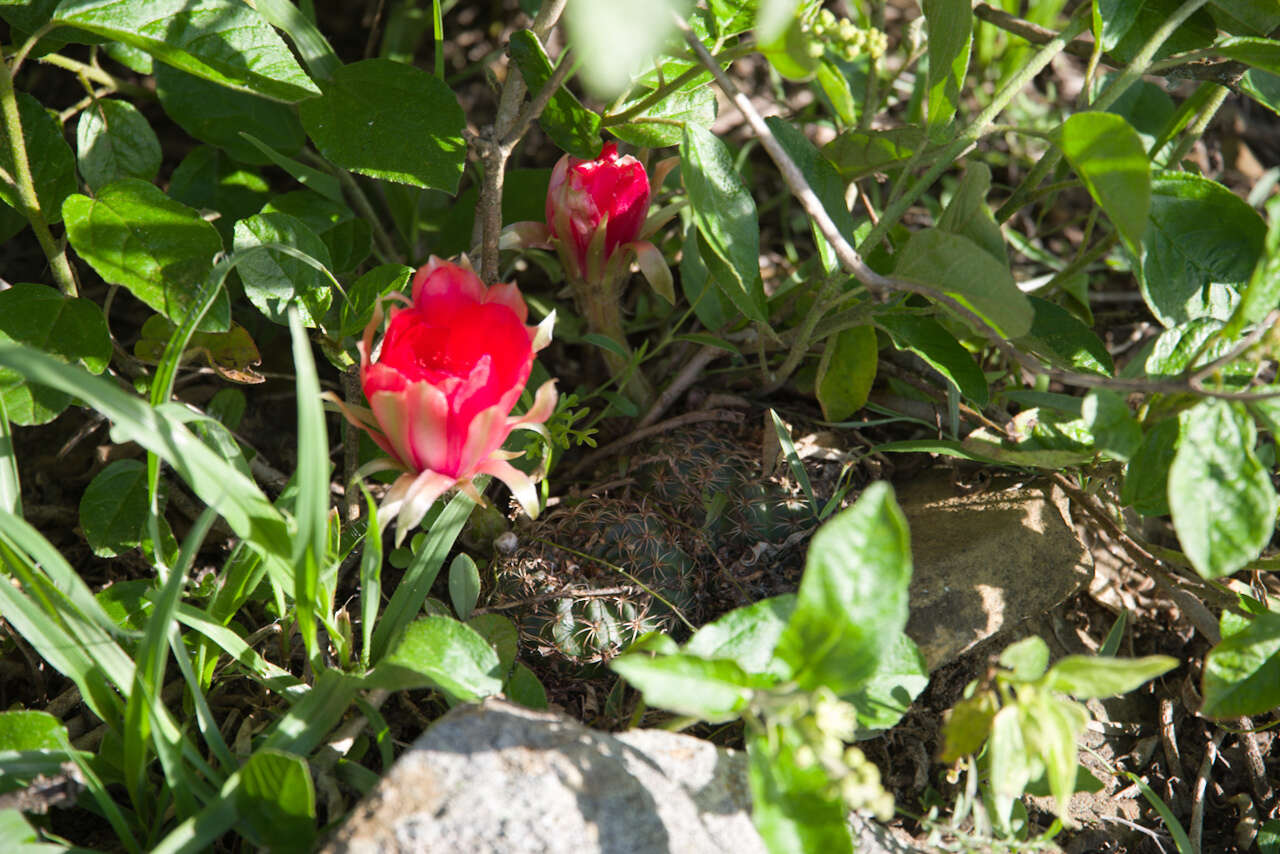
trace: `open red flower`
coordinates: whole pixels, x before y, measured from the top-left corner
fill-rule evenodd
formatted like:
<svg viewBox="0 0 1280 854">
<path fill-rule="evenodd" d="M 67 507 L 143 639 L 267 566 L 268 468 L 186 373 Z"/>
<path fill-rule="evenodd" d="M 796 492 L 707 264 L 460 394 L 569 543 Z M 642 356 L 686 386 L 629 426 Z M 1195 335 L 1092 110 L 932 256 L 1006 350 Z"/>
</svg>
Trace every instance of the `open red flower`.
<svg viewBox="0 0 1280 854">
<path fill-rule="evenodd" d="M 636 240 L 644 226 L 650 202 L 650 186 L 648 176 L 642 164 L 630 155 L 619 155 L 615 143 L 605 143 L 599 158 L 586 161 L 566 154 L 553 168 L 546 201 L 546 220 L 551 235 L 566 244 L 578 266 L 579 278 L 590 278 L 592 242 L 600 240 L 596 232 L 603 226 L 604 234 L 597 264 L 608 261 L 619 247 Z"/>
<path fill-rule="evenodd" d="M 512 430 L 531 429 L 546 433 L 542 425 L 555 409 L 556 394 L 552 380 L 537 390 L 533 406 L 523 416 L 510 416 L 530 376 L 534 354 L 549 342 L 553 315 L 537 327 L 526 326 L 527 307 L 515 283 L 486 287 L 470 268 L 432 257 L 413 278 L 411 301 L 399 293 L 391 296 L 406 304 L 393 309 L 375 358 L 373 339 L 383 320 L 380 304 L 360 343 L 362 387 L 371 409 L 343 408 L 348 418 L 368 433 L 405 473 L 391 487 L 378 514 L 385 519 L 399 516 L 398 536 L 415 526 L 438 497 L 455 486 L 480 502 L 472 478 L 485 473 L 503 481 L 530 516 L 537 516 L 538 503 L 534 480 L 507 462 L 519 454 L 500 450 Z"/>
</svg>

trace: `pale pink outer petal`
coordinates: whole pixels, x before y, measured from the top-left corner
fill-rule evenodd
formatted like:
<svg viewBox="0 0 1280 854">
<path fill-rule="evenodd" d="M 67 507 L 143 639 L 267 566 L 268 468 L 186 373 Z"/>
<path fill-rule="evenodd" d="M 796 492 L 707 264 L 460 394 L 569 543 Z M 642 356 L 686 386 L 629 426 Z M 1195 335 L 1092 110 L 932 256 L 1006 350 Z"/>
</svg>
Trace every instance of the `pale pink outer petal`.
<svg viewBox="0 0 1280 854">
<path fill-rule="evenodd" d="M 385 530 L 387 523 L 398 516 L 404 501 L 405 494 L 416 479 L 417 475 L 410 473 L 404 473 L 394 482 L 385 495 L 378 511 L 379 528 Z"/>
<path fill-rule="evenodd" d="M 443 473 L 457 475 L 462 472 L 457 466 L 458 461 L 450 457 L 448 438 L 449 402 L 444 390 L 428 382 L 421 381 L 410 384 L 406 392 L 407 404 L 411 422 L 407 426 L 407 435 L 415 470 L 432 470 Z"/>
<path fill-rule="evenodd" d="M 399 510 L 395 542 L 398 547 L 408 532 L 417 526 L 435 501 L 459 481 L 455 478 L 432 471 L 424 471 L 416 477 L 407 490 Z"/>
<path fill-rule="evenodd" d="M 545 422 L 554 412 L 557 400 L 556 379 L 550 379 L 543 383 L 536 392 L 534 402 L 530 409 L 522 415 L 510 417 L 508 421 L 508 431 Z"/>
<path fill-rule="evenodd" d="M 546 347 L 551 342 L 556 316 L 556 311 L 552 310 L 537 326 L 532 337 L 532 349 L 535 353 Z"/>
<path fill-rule="evenodd" d="M 354 426 L 365 431 L 374 442 L 385 452 L 397 461 L 396 468 L 402 469 L 406 467 L 405 463 L 400 458 L 382 430 L 373 412 L 369 408 L 348 405 L 332 392 L 323 392 L 320 397 L 335 408 Z"/>
<path fill-rule="evenodd" d="M 508 488 L 516 500 L 530 517 L 536 519 L 540 510 L 536 486 L 530 477 L 505 461 L 494 459 L 488 459 L 479 466 L 477 473 L 488 474 L 502 481 Z"/>
</svg>

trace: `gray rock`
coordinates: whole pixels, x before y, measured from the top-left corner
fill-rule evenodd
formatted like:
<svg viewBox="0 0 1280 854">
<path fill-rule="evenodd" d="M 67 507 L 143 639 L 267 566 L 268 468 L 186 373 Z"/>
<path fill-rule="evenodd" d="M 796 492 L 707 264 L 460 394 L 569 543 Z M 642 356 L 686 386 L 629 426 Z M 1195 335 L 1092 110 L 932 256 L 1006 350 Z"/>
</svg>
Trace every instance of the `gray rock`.
<svg viewBox="0 0 1280 854">
<path fill-rule="evenodd" d="M 914 571 L 910 591 L 910 616 L 906 631 L 920 647 L 930 670 L 1054 607 L 1087 584 L 1093 573 L 1091 555 L 1068 522 L 1067 498 L 1058 487 L 1047 481 L 999 476 L 985 487 L 964 493 L 948 472 L 932 472 L 898 488 L 898 499 L 910 526 Z"/>
<path fill-rule="evenodd" d="M 752 823 L 745 755 L 690 736 L 655 730 L 637 730 L 615 735 L 592 730 L 565 716 L 531 711 L 497 699 L 455 708 L 427 730 L 356 809 L 323 850 L 332 854 L 381 854 L 417 852 L 622 854 L 722 854 L 764 854 L 765 848 Z M 872 821 L 854 823 L 860 841 L 854 850 L 888 854 L 913 851 Z"/>
</svg>

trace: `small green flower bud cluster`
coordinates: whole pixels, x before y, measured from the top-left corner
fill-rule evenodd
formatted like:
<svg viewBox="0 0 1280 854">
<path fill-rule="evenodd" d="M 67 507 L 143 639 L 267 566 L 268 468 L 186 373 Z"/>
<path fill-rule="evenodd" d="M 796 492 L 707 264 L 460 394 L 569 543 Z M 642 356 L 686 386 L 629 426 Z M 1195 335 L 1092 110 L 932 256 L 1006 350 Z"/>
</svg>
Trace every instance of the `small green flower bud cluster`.
<svg viewBox="0 0 1280 854">
<path fill-rule="evenodd" d="M 795 753 L 796 762 L 803 766 L 821 763 L 833 785 L 849 809 L 870 812 L 883 822 L 889 820 L 894 814 L 894 797 L 882 787 L 879 769 L 856 747 L 845 745 L 855 737 L 857 726 L 856 708 L 823 687 L 810 696 L 811 701 L 806 714 L 802 714 L 794 723 L 806 742 Z"/>
<path fill-rule="evenodd" d="M 828 9 L 822 9 L 806 29 L 815 38 L 807 47 L 810 56 L 816 60 L 828 49 L 847 61 L 851 61 L 864 53 L 874 59 L 880 58 L 887 48 L 887 36 L 881 31 L 874 28 L 860 28 L 848 18 L 838 18 Z"/>
</svg>

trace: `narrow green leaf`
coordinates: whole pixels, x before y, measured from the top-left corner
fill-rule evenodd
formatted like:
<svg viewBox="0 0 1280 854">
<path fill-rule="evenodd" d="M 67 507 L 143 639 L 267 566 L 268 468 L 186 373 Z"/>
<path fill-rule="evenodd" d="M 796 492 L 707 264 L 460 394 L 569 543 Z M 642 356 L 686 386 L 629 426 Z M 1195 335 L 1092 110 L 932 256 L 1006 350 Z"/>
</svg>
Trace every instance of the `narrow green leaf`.
<svg viewBox="0 0 1280 854">
<path fill-rule="evenodd" d="M 106 282 L 123 286 L 154 309 L 178 323 L 192 307 L 195 295 L 213 268 L 213 258 L 223 247 L 216 229 L 189 207 L 174 201 L 153 185 L 130 177 L 101 188 L 95 198 L 72 194 L 63 205 L 68 237 L 74 249 Z M 229 325 L 230 303 L 224 295 L 211 311 L 206 330 L 223 332 Z"/>
<path fill-rule="evenodd" d="M 562 85 L 552 96 L 539 118 L 539 124 L 558 147 L 579 158 L 593 160 L 599 155 L 601 146 L 599 133 L 600 119 L 598 115 L 584 107 L 572 93 Z M 518 68 L 530 93 L 535 97 L 545 87 L 553 72 L 552 66 L 541 43 L 532 31 L 527 29 L 515 32 L 510 38 L 509 51 Z"/>
<path fill-rule="evenodd" d="M 888 313 L 875 316 L 876 324 L 885 330 L 896 348 L 909 351 L 919 356 L 954 384 L 962 396 L 982 407 L 986 407 L 989 397 L 989 388 L 985 377 L 972 356 L 946 328 L 935 319 L 923 315 L 902 313 Z"/>
<path fill-rule="evenodd" d="M 955 121 L 969 61 L 972 38 L 973 16 L 970 3 L 965 0 L 924 0 L 923 7 L 927 27 L 928 77 L 928 123 L 931 130 L 948 127 Z"/>
<path fill-rule="evenodd" d="M 255 0 L 255 7 L 269 23 L 287 35 L 294 44 L 299 54 L 314 76 L 324 79 L 329 79 L 342 63 L 312 19 L 301 9 L 289 0 Z"/>
<path fill-rule="evenodd" d="M 287 156 L 251 134 L 240 129 L 239 135 L 262 154 L 270 162 L 286 171 L 305 187 L 338 204 L 345 205 L 345 198 L 338 179 Z"/>
<path fill-rule="evenodd" d="M 303 126 L 324 155 L 336 165 L 376 178 L 454 193 L 461 177 L 467 149 L 462 137 L 465 121 L 455 96 L 443 81 L 416 67 L 383 59 L 369 59 L 342 66 L 334 74 L 333 79 L 322 83 L 323 96 L 303 102 L 300 108 Z"/>
<path fill-rule="evenodd" d="M 298 624 L 309 654 L 314 658 L 318 653 L 316 618 L 328 619 L 328 597 L 321 597 L 319 577 L 327 556 L 326 539 L 329 505 L 330 472 L 327 434 L 318 378 L 308 339 L 299 312 L 291 309 L 288 314 L 297 386 L 298 455 L 297 492 L 294 509 L 297 526 L 293 544 L 294 595 Z"/>
<path fill-rule="evenodd" d="M 316 88 L 293 57 L 285 43 L 253 7 L 231 0 L 60 0 L 52 20 L 138 48 L 161 61 L 225 86 L 290 103 L 318 94 Z"/>
<path fill-rule="evenodd" d="M 759 224 L 754 200 L 734 168 L 733 158 L 725 144 L 710 132 L 696 125 L 685 125 L 681 144 L 682 174 L 698 229 L 712 255 L 703 254 L 703 259 L 726 295 L 749 319 L 765 322 L 763 285 L 759 273 Z M 712 264 L 714 260 L 720 261 L 719 269 Z"/>
<path fill-rule="evenodd" d="M 17 459 L 13 441 L 13 435 L 6 409 L 3 394 L 0 394 L 0 511 L 22 516 L 21 487 Z"/>
<path fill-rule="evenodd" d="M 1123 659 L 1111 657 L 1071 655 L 1056 662 L 1046 676 L 1045 683 L 1049 688 L 1068 694 L 1078 699 L 1100 698 L 1122 695 L 1134 690 L 1146 682 L 1161 675 L 1178 666 L 1179 661 L 1169 656 L 1155 655 L 1134 659 Z"/>
<path fill-rule="evenodd" d="M 132 103 L 115 99 L 99 99 L 82 113 L 77 125 L 77 158 L 80 173 L 89 187 L 95 190 L 121 178 L 132 177 L 151 182 L 158 174 L 162 155 L 159 140 L 147 121 Z"/>
<path fill-rule="evenodd" d="M 1131 125 L 1122 117 L 1113 113 L 1083 112 L 1070 116 L 1057 131 L 1055 141 L 1094 199 L 1105 211 L 1128 246 L 1136 252 L 1147 226 L 1151 202 L 1150 169 L 1143 142 Z"/>
<path fill-rule="evenodd" d="M 1255 454 L 1256 428 L 1241 405 L 1220 400 L 1205 400 L 1180 415 L 1180 439 L 1168 476 L 1168 497 L 1173 523 L 1181 546 L 1197 572 L 1208 579 L 1230 574 L 1258 557 L 1273 535 L 1276 523 L 1277 499 L 1268 471 Z"/>
</svg>

